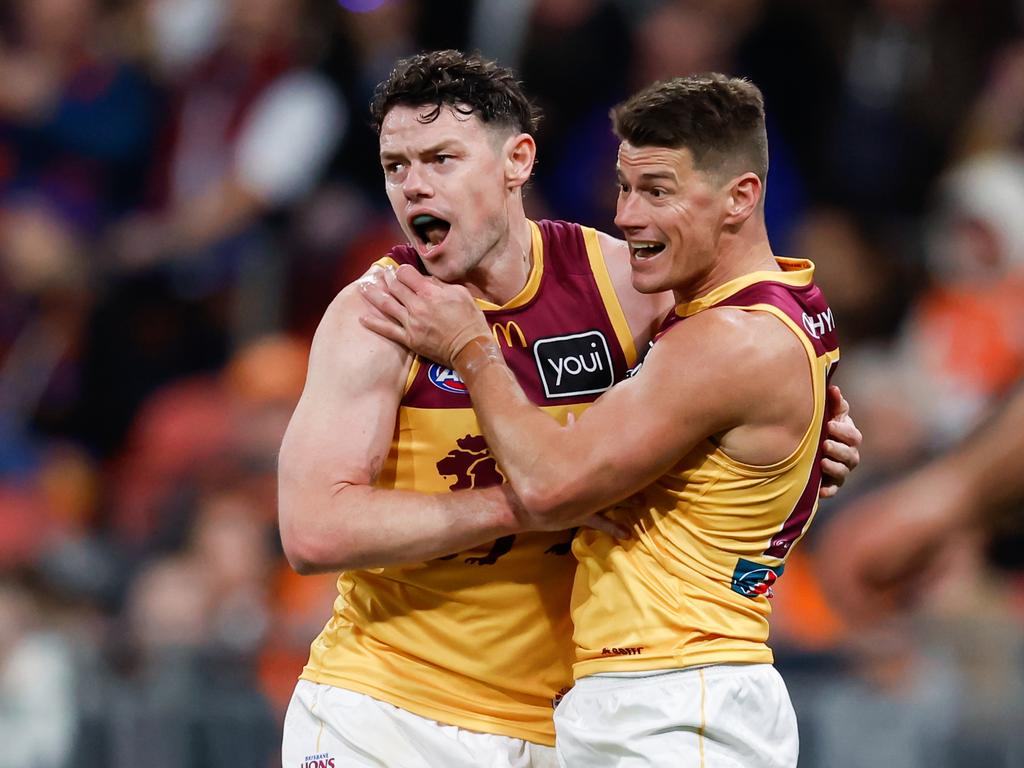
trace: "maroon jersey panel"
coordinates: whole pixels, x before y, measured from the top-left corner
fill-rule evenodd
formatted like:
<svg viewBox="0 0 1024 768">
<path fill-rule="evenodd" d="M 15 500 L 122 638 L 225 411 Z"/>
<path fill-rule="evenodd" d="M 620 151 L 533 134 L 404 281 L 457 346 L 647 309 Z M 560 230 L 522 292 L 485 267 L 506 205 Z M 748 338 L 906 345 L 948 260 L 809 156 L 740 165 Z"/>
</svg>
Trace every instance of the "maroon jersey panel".
<svg viewBox="0 0 1024 768">
<path fill-rule="evenodd" d="M 626 360 L 591 268 L 581 227 L 575 224 L 557 221 L 539 221 L 543 251 L 543 272 L 535 293 L 519 306 L 485 311 L 485 315 L 506 361 L 530 400 L 537 405 L 565 405 L 590 402 L 626 375 Z M 421 365 L 410 388 L 402 402 L 403 406 L 423 408 L 466 408 L 469 404 L 465 387 L 454 372 L 429 360 L 420 359 Z M 422 269 L 414 250 L 403 246 L 394 249 L 388 254 L 400 263 L 414 263 Z"/>
</svg>

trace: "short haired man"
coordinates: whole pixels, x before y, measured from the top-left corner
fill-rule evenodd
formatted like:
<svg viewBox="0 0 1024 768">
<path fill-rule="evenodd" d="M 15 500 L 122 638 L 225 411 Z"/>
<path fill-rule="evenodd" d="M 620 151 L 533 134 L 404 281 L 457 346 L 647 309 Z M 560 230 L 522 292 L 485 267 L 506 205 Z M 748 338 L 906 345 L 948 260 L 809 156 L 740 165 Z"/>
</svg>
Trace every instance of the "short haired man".
<svg viewBox="0 0 1024 768">
<path fill-rule="evenodd" d="M 328 309 L 314 339 L 306 387 L 283 441 L 279 469 L 282 542 L 292 564 L 302 572 L 342 570 L 335 613 L 313 645 L 286 719 L 283 755 L 285 768 L 332 757 L 341 765 L 432 766 L 534 766 L 554 764 L 552 705 L 571 683 L 569 597 L 575 564 L 568 554 L 572 531 L 522 533 L 511 491 L 488 451 L 461 381 L 449 369 L 417 357 L 359 325 L 365 306 L 356 284 L 343 290 Z M 440 279 L 460 283 L 483 311 L 481 323 L 538 404 L 558 419 L 579 413 L 603 390 L 624 377 L 672 296 L 639 294 L 629 286 L 629 258 L 625 243 L 576 224 L 528 221 L 521 200 L 534 161 L 533 112 L 511 72 L 478 57 L 443 50 L 402 60 L 373 100 L 387 193 L 410 245 L 394 248 L 381 264 L 413 264 Z M 598 356 L 555 377 L 538 370 L 533 353 L 539 348 L 554 362 L 578 349 Z M 837 427 L 854 445 L 836 456 L 856 464 L 856 436 L 846 418 Z"/>
<path fill-rule="evenodd" d="M 689 756 L 711 765 L 796 766 L 799 740 L 792 705 L 766 644 L 772 588 L 793 545 L 803 536 L 817 507 L 827 412 L 827 381 L 839 356 L 831 310 L 812 281 L 813 264 L 774 257 L 764 225 L 763 192 L 768 160 L 762 94 L 746 80 L 707 74 L 657 83 L 615 108 L 612 116 L 620 144 L 617 169 L 620 187 L 616 220 L 630 247 L 633 287 L 648 295 L 672 290 L 677 305 L 662 325 L 640 371 L 606 392 L 577 419 L 561 423 L 533 406 L 507 367 L 467 293 L 403 268 L 364 292 L 381 313 L 364 317 L 366 326 L 456 370 L 469 389 L 484 435 L 522 506 L 520 517 L 526 529 L 559 529 L 619 502 L 609 516 L 629 533 L 621 539 L 596 530 L 581 530 L 572 545 L 579 562 L 572 602 L 577 683 L 555 712 L 559 757 L 568 766 L 678 765 Z"/>
</svg>

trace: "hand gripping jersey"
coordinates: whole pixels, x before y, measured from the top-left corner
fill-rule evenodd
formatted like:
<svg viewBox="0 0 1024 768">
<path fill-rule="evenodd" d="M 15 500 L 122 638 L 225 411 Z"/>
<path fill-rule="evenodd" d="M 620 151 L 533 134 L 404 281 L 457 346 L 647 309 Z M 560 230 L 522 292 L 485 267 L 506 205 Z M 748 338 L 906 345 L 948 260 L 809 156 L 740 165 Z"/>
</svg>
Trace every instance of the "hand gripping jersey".
<svg viewBox="0 0 1024 768">
<path fill-rule="evenodd" d="M 421 716 L 468 729 L 553 744 L 552 705 L 571 684 L 571 625 L 568 611 L 575 561 L 570 554 L 571 532 L 509 535 L 485 546 L 423 563 L 342 573 L 333 616 L 315 642 L 301 678 L 361 692 Z M 480 302 L 506 360 L 530 399 L 564 422 L 567 412 L 579 412 L 625 374 L 636 358 L 633 341 L 611 285 L 595 232 L 571 223 L 531 221 L 533 267 L 525 289 L 503 307 Z M 500 468 L 489 454 L 464 385 L 452 371 L 421 358 L 413 364 L 388 459 L 377 486 L 431 493 L 485 487 L 503 482 Z M 393 249 L 381 263 L 418 263 L 414 250 L 404 246 Z"/>
<path fill-rule="evenodd" d="M 643 492 L 641 502 L 622 507 L 611 513 L 631 528 L 632 537 L 619 541 L 589 529 L 581 530 L 572 548 L 580 563 L 574 589 L 572 612 L 577 649 L 576 678 L 603 672 L 678 668 L 715 663 L 772 662 L 774 656 L 766 644 L 773 582 L 782 575 L 787 554 L 809 526 L 817 507 L 828 379 L 839 356 L 832 314 L 821 292 L 812 283 L 813 263 L 778 258 L 782 272 L 756 272 L 728 282 L 696 301 L 678 306 L 661 327 L 658 338 L 689 317 L 714 306 L 772 313 L 800 339 L 810 363 L 814 400 L 814 415 L 798 447 L 785 459 L 771 466 L 750 466 L 731 459 L 712 440 L 705 440 Z"/>
</svg>

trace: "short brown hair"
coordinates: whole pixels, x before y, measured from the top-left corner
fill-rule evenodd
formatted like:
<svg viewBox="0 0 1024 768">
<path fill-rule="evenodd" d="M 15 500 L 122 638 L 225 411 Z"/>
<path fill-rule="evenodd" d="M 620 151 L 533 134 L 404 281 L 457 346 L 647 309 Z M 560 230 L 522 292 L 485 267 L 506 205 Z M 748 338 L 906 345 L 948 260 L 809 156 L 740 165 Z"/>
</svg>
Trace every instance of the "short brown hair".
<svg viewBox="0 0 1024 768">
<path fill-rule="evenodd" d="M 419 54 L 399 60 L 387 79 L 376 87 L 370 107 L 372 123 L 379 136 L 385 115 L 395 106 L 417 107 L 434 104 L 434 109 L 422 116 L 422 122 L 433 122 L 445 105 L 464 114 L 476 114 L 482 123 L 532 135 L 536 132 L 539 113 L 527 97 L 513 71 L 475 53 L 469 54 L 454 50 L 442 50 Z"/>
<path fill-rule="evenodd" d="M 610 113 L 616 135 L 634 146 L 652 146 L 690 150 L 696 168 L 705 172 L 715 172 L 725 168 L 731 171 L 742 165 L 742 171 L 753 171 L 764 183 L 768 168 L 768 155 L 763 97 L 759 89 L 748 80 L 714 73 L 682 77 L 654 83 L 613 108 Z"/>
</svg>

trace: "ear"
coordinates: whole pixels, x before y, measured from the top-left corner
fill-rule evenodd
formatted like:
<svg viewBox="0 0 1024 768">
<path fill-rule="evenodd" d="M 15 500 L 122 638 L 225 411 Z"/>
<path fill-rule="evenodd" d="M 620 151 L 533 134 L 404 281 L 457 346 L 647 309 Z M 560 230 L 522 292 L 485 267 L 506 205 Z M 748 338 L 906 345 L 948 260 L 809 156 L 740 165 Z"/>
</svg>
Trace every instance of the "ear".
<svg viewBox="0 0 1024 768">
<path fill-rule="evenodd" d="M 763 185 L 759 177 L 752 172 L 747 172 L 735 178 L 729 183 L 726 215 L 724 224 L 738 226 L 746 222 L 757 209 L 762 198 L 763 192 Z"/>
<path fill-rule="evenodd" d="M 511 189 L 520 188 L 527 183 L 531 175 L 536 155 L 536 145 L 533 137 L 526 133 L 522 133 L 507 139 L 504 148 L 506 182 Z"/>
</svg>

